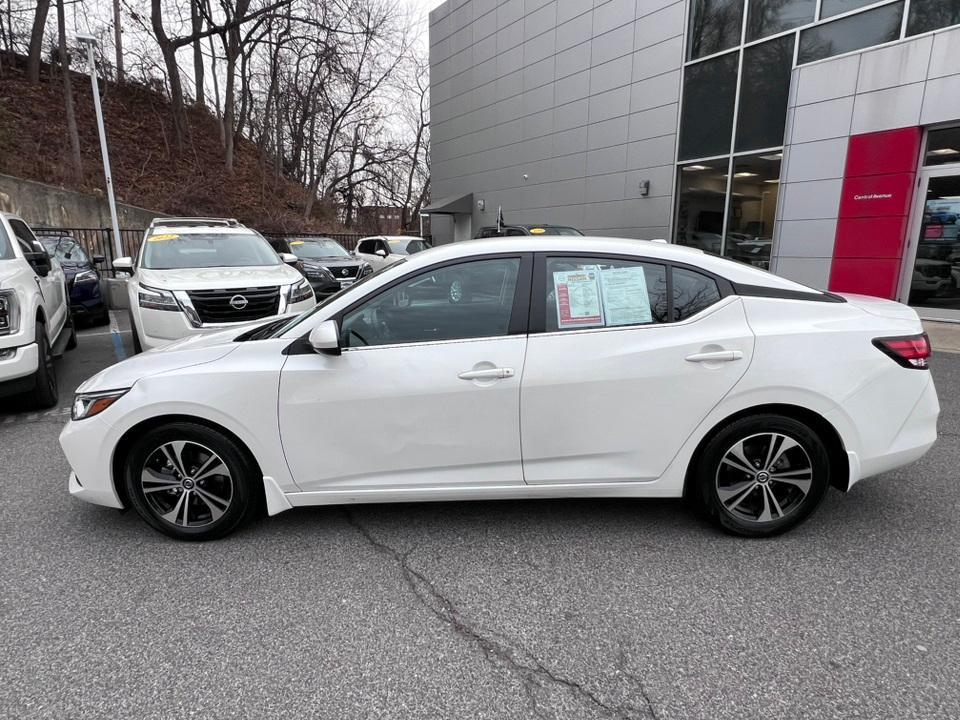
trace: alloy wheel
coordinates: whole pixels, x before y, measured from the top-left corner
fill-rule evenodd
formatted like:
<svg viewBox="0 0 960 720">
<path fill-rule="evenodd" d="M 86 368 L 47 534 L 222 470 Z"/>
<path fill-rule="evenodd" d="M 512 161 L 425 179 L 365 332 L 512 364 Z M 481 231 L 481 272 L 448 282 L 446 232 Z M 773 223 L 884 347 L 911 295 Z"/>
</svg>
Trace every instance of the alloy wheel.
<svg viewBox="0 0 960 720">
<path fill-rule="evenodd" d="M 781 433 L 770 432 L 751 435 L 737 442 L 724 453 L 717 470 L 715 483 L 718 498 L 724 509 L 739 520 L 751 523 L 766 523 L 780 520 L 798 509 L 809 494 L 813 481 L 813 467 L 809 454 L 797 440 Z"/>
<path fill-rule="evenodd" d="M 463 288 L 461 280 L 453 280 L 450 285 L 449 290 L 449 298 L 450 302 L 455 304 L 461 302 L 463 299 Z"/>
<path fill-rule="evenodd" d="M 184 440 L 165 442 L 148 454 L 141 471 L 140 486 L 149 509 L 159 518 L 175 526 L 184 527 L 199 527 L 216 522 L 230 507 L 234 493 L 234 484 L 230 470 L 217 453 L 200 443 Z"/>
</svg>

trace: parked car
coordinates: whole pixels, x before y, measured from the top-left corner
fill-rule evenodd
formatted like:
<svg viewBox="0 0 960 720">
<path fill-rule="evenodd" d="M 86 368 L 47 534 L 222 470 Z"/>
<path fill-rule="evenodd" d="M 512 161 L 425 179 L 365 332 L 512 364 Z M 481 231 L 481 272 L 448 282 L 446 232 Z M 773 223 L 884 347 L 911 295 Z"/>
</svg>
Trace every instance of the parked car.
<svg viewBox="0 0 960 720">
<path fill-rule="evenodd" d="M 105 262 L 104 255 L 95 255 L 91 258 L 80 244 L 70 235 L 41 233 L 38 238 L 50 256 L 55 258 L 63 269 L 69 295 L 69 304 L 71 313 L 75 322 L 84 322 L 94 325 L 103 325 L 109 323 L 109 309 L 101 288 L 101 276 L 97 266 Z"/>
<path fill-rule="evenodd" d="M 363 238 L 357 242 L 356 257 L 370 265 L 376 271 L 396 262 L 408 256 L 430 248 L 430 243 L 423 238 L 411 236 L 376 236 Z"/>
<path fill-rule="evenodd" d="M 150 526 L 176 538 L 200 540 L 223 536 L 264 508 L 272 515 L 297 506 L 368 502 L 565 497 L 689 497 L 706 516 L 729 531 L 748 536 L 770 536 L 800 523 L 818 507 L 829 485 L 842 488 L 916 460 L 934 444 L 939 405 L 927 364 L 931 349 L 915 310 L 892 301 L 819 292 L 756 268 L 665 243 L 599 238 L 528 237 L 450 244 L 409 256 L 294 319 L 250 324 L 179 341 L 163 352 L 133 357 L 99 373 L 81 386 L 60 441 L 71 467 L 69 491 L 80 499 L 115 508 L 133 507 Z M 462 304 L 418 295 L 410 289 L 430 277 L 439 282 L 468 273 L 487 282 Z"/>
<path fill-rule="evenodd" d="M 292 266 L 299 262 L 293 254 L 278 255 L 261 235 L 232 220 L 203 218 L 166 218 L 148 227 L 136 258 L 122 257 L 112 263 L 116 270 L 132 273 L 127 286 L 135 352 L 160 347 L 180 338 L 235 324 L 301 312 L 315 305 L 314 293 L 308 281 Z"/>
<path fill-rule="evenodd" d="M 367 262 L 359 259 L 350 253 L 334 239 L 323 237 L 300 237 L 287 240 L 289 249 L 300 261 L 303 273 L 310 283 L 318 299 L 325 299 L 351 285 L 359 279 L 373 272 L 371 265 Z"/>
<path fill-rule="evenodd" d="M 581 236 L 585 235 L 576 228 L 545 224 L 522 224 L 517 225 L 485 226 L 481 228 L 475 236 L 477 239 L 497 237 L 532 236 L 544 235 L 551 236 Z"/>
<path fill-rule="evenodd" d="M 44 408 L 56 405 L 59 395 L 54 359 L 78 345 L 68 304 L 65 275 L 57 260 L 49 256 L 32 231 L 22 219 L 9 213 L 0 213 L 0 398 L 28 392 L 33 405 Z"/>
</svg>

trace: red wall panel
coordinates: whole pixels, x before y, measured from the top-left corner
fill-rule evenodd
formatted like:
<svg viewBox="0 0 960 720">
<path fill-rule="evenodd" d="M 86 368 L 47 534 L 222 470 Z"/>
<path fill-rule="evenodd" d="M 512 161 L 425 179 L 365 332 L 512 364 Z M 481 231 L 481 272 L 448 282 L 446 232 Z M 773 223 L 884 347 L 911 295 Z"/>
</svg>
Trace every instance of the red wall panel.
<svg viewBox="0 0 960 720">
<path fill-rule="evenodd" d="M 888 131 L 852 136 L 849 141 L 845 176 L 852 177 L 880 174 L 915 172 L 922 139 L 922 128 L 913 127 Z"/>
<path fill-rule="evenodd" d="M 916 173 L 922 138 L 922 128 L 914 127 L 850 137 L 830 282 L 830 290 L 867 294 L 893 299 L 896 295 L 916 183 Z"/>
</svg>

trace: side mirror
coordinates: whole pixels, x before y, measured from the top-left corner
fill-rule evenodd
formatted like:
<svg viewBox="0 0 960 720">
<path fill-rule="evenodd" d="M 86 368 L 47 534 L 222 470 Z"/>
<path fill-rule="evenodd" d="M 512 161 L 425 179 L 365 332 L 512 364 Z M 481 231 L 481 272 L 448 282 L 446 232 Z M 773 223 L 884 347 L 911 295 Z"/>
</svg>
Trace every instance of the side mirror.
<svg viewBox="0 0 960 720">
<path fill-rule="evenodd" d="M 42 277 L 47 276 L 51 270 L 51 258 L 44 252 L 32 252 L 30 253 L 25 253 L 25 258 L 37 274 Z"/>
<path fill-rule="evenodd" d="M 132 271 L 133 266 L 133 262 L 131 257 L 121 257 L 113 260 L 112 265 L 115 270 Z"/>
<path fill-rule="evenodd" d="M 95 264 L 101 264 L 105 263 L 106 259 L 104 255 L 97 254 L 99 255 L 94 255 L 92 259 Z"/>
<path fill-rule="evenodd" d="M 387 258 L 387 251 L 382 248 L 377 250 L 373 253 L 382 258 Z"/>
<path fill-rule="evenodd" d="M 335 320 L 326 320 L 317 325 L 309 334 L 308 341 L 313 350 L 318 353 L 336 355 L 340 355 L 341 351 L 338 326 Z"/>
<path fill-rule="evenodd" d="M 278 253 L 282 261 L 286 264 L 295 266 L 298 264 L 299 260 L 297 256 L 291 253 L 280 252 L 282 253 Z"/>
</svg>

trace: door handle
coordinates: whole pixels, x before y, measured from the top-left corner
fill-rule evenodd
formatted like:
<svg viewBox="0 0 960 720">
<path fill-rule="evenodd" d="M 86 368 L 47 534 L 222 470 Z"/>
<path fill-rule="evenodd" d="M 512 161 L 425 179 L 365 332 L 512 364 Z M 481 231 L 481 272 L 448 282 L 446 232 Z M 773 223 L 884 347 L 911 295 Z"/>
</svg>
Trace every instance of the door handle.
<svg viewBox="0 0 960 720">
<path fill-rule="evenodd" d="M 718 351 L 697 353 L 687 356 L 685 359 L 690 362 L 727 362 L 739 360 L 743 358 L 743 351 L 735 350 L 724 350 Z"/>
<path fill-rule="evenodd" d="M 500 379 L 504 379 L 513 377 L 515 373 L 514 369 L 510 368 L 489 368 L 484 369 L 465 371 L 458 374 L 458 378 L 465 380 Z"/>
</svg>

